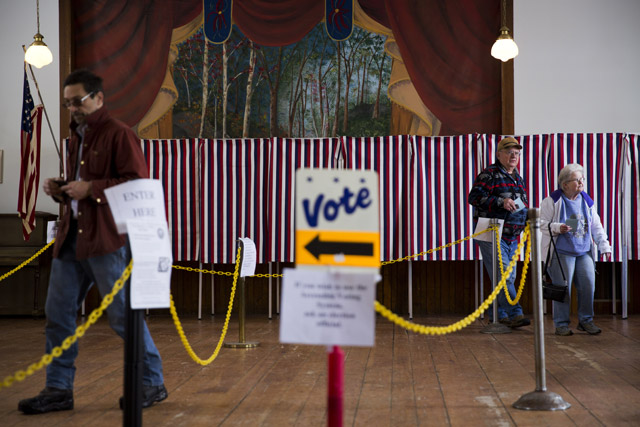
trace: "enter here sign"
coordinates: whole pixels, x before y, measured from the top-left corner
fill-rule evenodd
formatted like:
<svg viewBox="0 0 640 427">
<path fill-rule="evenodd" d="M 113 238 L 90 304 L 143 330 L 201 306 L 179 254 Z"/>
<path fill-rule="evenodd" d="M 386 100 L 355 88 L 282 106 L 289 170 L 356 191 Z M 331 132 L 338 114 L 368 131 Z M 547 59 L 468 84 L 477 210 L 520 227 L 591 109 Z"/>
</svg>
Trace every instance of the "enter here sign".
<svg viewBox="0 0 640 427">
<path fill-rule="evenodd" d="M 359 170 L 299 169 L 296 173 L 296 256 L 295 261 L 297 265 L 320 265 L 354 267 L 380 267 L 378 177 L 376 172 Z"/>
</svg>

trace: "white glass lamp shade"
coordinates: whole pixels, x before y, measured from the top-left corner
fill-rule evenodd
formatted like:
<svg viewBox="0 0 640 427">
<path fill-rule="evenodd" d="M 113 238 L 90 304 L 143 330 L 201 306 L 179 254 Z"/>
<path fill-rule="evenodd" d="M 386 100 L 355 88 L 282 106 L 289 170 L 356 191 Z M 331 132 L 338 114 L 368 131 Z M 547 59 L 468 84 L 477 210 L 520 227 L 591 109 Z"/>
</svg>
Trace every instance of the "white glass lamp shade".
<svg viewBox="0 0 640 427">
<path fill-rule="evenodd" d="M 502 27 L 500 35 L 496 41 L 493 45 L 491 50 L 491 54 L 494 58 L 499 59 L 504 62 L 514 58 L 519 54 L 519 50 L 515 42 L 509 33 L 508 28 Z"/>
<path fill-rule="evenodd" d="M 52 54 L 47 45 L 42 41 L 43 37 L 39 32 L 34 37 L 35 41 L 30 45 L 25 54 L 25 61 L 34 66 L 40 68 L 51 63 L 53 59 Z"/>
</svg>

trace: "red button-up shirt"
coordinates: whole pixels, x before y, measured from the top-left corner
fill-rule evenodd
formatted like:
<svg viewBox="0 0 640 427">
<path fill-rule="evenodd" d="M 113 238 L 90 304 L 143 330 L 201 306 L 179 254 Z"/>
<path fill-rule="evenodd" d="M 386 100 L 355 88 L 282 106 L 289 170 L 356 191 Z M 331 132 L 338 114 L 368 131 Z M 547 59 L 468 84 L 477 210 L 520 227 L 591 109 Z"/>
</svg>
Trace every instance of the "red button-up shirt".
<svg viewBox="0 0 640 427">
<path fill-rule="evenodd" d="M 123 246 L 126 242 L 125 235 L 119 235 L 104 193 L 105 189 L 127 181 L 148 177 L 148 170 L 138 137 L 130 128 L 120 121 L 111 117 L 104 106 L 86 117 L 86 128 L 83 140 L 76 132 L 78 125 L 73 121 L 70 126 L 71 135 L 67 158 L 66 176 L 69 181 L 76 180 L 76 167 L 79 166 L 79 176 L 84 181 L 92 181 L 92 194 L 88 197 L 78 201 L 78 228 L 76 258 L 81 259 L 108 254 Z M 68 232 L 72 214 L 70 198 L 65 197 L 63 215 L 58 229 L 53 255 L 57 257 Z M 80 162 L 78 162 L 79 143 L 83 143 Z"/>
</svg>

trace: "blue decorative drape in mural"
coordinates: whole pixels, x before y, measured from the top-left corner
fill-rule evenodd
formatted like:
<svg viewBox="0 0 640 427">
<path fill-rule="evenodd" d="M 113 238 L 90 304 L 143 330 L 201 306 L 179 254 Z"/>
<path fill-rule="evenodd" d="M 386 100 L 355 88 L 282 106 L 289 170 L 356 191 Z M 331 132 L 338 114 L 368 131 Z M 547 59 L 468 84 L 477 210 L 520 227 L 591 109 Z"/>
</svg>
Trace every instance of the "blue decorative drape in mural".
<svg viewBox="0 0 640 427">
<path fill-rule="evenodd" d="M 325 24 L 327 32 L 331 38 L 337 41 L 341 41 L 350 37 L 353 29 L 353 0 L 325 0 Z"/>
<path fill-rule="evenodd" d="M 204 14 L 204 30 L 206 38 L 213 43 L 222 44 L 229 38 L 232 27 L 231 13 L 232 9 L 232 0 L 203 0 Z"/>
</svg>

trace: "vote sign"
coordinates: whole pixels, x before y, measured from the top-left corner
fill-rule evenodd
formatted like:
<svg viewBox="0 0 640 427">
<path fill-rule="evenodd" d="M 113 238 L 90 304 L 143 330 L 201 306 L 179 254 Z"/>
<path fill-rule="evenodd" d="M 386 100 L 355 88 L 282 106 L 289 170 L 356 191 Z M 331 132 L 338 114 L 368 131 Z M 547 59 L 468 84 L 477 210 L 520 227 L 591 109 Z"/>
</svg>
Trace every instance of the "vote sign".
<svg viewBox="0 0 640 427">
<path fill-rule="evenodd" d="M 306 169 L 299 169 L 296 174 L 296 265 L 326 265 L 352 267 L 380 267 L 378 181 L 377 173 L 373 171 L 354 170 Z"/>
</svg>

